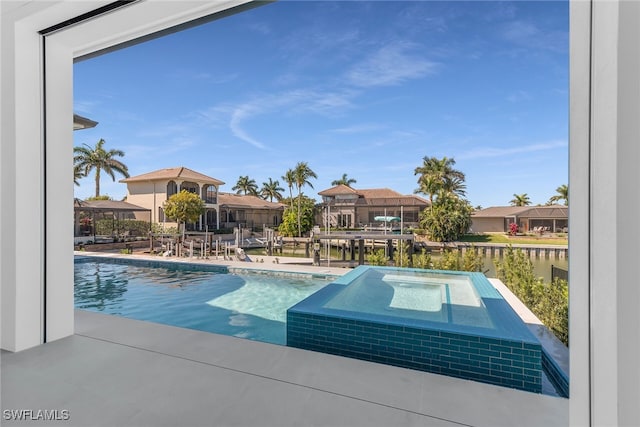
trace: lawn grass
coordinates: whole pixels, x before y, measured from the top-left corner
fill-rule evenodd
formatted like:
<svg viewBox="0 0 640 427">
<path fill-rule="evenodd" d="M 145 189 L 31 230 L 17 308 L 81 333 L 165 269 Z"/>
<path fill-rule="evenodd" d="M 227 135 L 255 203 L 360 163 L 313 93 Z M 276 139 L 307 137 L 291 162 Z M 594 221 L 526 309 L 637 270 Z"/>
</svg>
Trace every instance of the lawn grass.
<svg viewBox="0 0 640 427">
<path fill-rule="evenodd" d="M 502 234 L 474 234 L 465 235 L 457 240 L 461 242 L 478 243 L 517 244 L 527 244 L 538 245 L 542 244 L 547 245 L 567 245 L 568 241 L 567 237 L 556 237 L 552 238 L 546 237 L 524 236 L 517 236 L 513 237 Z"/>
</svg>

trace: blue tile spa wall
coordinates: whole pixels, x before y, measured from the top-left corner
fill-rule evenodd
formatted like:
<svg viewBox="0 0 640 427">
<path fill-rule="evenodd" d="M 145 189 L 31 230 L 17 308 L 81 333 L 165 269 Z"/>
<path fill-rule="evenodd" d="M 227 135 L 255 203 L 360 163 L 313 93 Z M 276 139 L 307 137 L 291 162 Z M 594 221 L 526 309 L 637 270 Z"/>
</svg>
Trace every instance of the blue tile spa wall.
<svg viewBox="0 0 640 427">
<path fill-rule="evenodd" d="M 542 373 L 541 346 L 537 344 L 406 326 L 300 312 L 290 309 L 287 315 L 287 345 L 294 347 L 414 369 L 540 393 L 542 389 L 541 381 Z"/>
</svg>

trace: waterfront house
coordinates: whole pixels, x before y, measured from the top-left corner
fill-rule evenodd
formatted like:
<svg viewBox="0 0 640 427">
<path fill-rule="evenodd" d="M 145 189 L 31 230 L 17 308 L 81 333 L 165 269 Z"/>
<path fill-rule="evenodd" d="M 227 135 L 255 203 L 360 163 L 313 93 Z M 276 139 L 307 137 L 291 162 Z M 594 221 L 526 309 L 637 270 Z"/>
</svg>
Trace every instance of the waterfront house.
<svg viewBox="0 0 640 427">
<path fill-rule="evenodd" d="M 519 232 L 568 232 L 568 206 L 552 205 L 550 206 L 503 206 L 491 207 L 477 211 L 472 214 L 472 220 L 471 231 L 475 233 L 484 233 L 509 232 L 510 224 L 515 222 L 518 226 Z"/>
<path fill-rule="evenodd" d="M 281 223 L 284 205 L 267 201 L 255 196 L 224 193 L 219 192 L 219 188 L 224 182 L 183 166 L 163 169 L 119 180 L 127 185 L 127 202 L 146 208 L 151 210 L 151 222 L 169 227 L 176 226 L 175 222 L 165 216 L 163 205 L 172 195 L 185 190 L 199 195 L 205 204 L 205 212 L 196 223 L 187 224 L 187 229 L 193 231 L 216 230 L 222 228 L 232 228 L 240 225 L 244 228 L 267 224 L 275 227 Z"/>
<path fill-rule="evenodd" d="M 315 219 L 317 224 L 326 224 L 327 212 L 332 227 L 351 228 L 374 227 L 380 225 L 380 221 L 375 217 L 392 217 L 401 219 L 406 227 L 414 227 L 418 226 L 420 212 L 429 206 L 429 201 L 416 195 L 404 195 L 388 188 L 370 189 L 355 189 L 345 185 L 338 185 L 318 193 L 322 198 L 320 217 Z"/>
<path fill-rule="evenodd" d="M 182 166 L 162 169 L 123 179 L 118 182 L 127 184 L 127 202 L 152 210 L 152 223 L 164 224 L 168 226 L 176 226 L 175 222 L 165 217 L 163 205 L 172 195 L 184 190 L 197 194 L 201 197 L 205 204 L 205 212 L 196 224 L 187 224 L 187 229 L 204 231 L 207 227 L 212 230 L 220 228 L 218 193 L 219 188 L 224 182 Z"/>
</svg>

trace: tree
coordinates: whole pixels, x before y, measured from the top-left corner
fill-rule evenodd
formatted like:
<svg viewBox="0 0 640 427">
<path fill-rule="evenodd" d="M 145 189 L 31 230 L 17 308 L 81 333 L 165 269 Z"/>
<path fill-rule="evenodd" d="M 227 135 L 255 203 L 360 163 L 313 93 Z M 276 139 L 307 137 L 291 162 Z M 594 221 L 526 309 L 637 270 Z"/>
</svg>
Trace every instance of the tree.
<svg viewBox="0 0 640 427">
<path fill-rule="evenodd" d="M 316 172 L 312 171 L 306 162 L 299 162 L 294 169 L 295 182 L 298 192 L 298 237 L 302 237 L 301 214 L 302 187 L 307 185 L 313 188 L 313 186 L 308 179 L 313 178 L 317 178 Z"/>
<path fill-rule="evenodd" d="M 241 194 L 248 195 L 246 194 L 257 196 L 258 194 L 258 187 L 254 179 L 251 179 L 247 176 L 240 176 L 236 184 L 231 190 L 236 191 L 236 194 Z"/>
<path fill-rule="evenodd" d="M 172 195 L 163 205 L 164 212 L 167 217 L 177 221 L 179 230 L 181 224 L 189 222 L 196 222 L 205 211 L 205 205 L 203 200 L 196 194 L 182 189 L 180 192 Z"/>
<path fill-rule="evenodd" d="M 433 203 L 431 207 L 422 211 L 420 215 L 420 226 L 425 229 L 430 240 L 438 242 L 446 242 L 455 240 L 468 231 L 471 224 L 471 214 L 473 209 L 467 200 L 462 199 L 453 194 L 449 193 L 441 192 Z"/>
<path fill-rule="evenodd" d="M 557 194 L 553 196 L 549 199 L 549 204 L 554 204 L 559 201 L 563 201 L 564 206 L 568 206 L 568 186 L 566 184 L 559 186 L 556 190 Z"/>
<path fill-rule="evenodd" d="M 305 233 L 313 228 L 315 215 L 315 200 L 303 195 L 301 199 L 300 210 L 290 206 L 286 208 L 283 214 L 283 219 L 278 229 L 279 233 L 284 236 L 291 237 L 301 233 L 298 227 L 298 212 L 301 212 L 300 218 L 301 230 Z"/>
<path fill-rule="evenodd" d="M 291 209 L 293 209 L 293 200 L 294 202 L 292 191 L 293 187 L 295 183 L 295 173 L 293 169 L 288 169 L 282 177 L 282 178 L 287 184 L 289 189 L 290 195 L 289 199 L 291 204 Z"/>
<path fill-rule="evenodd" d="M 263 186 L 261 190 L 260 189 L 260 193 L 265 199 L 269 198 L 272 203 L 274 197 L 277 201 L 281 201 L 283 197 L 281 193 L 284 189 L 279 186 L 279 180 L 274 181 L 270 177 L 268 182 L 263 182 Z"/>
<path fill-rule="evenodd" d="M 462 172 L 453 168 L 455 164 L 455 159 L 445 157 L 441 159 L 425 156 L 423 159 L 423 165 L 415 168 L 414 175 L 419 175 L 418 182 L 419 188 L 414 191 L 418 193 L 428 194 L 430 202 L 434 202 L 434 196 L 442 191 L 451 192 L 460 196 L 464 196 L 466 188 L 464 184 L 465 176 Z"/>
<path fill-rule="evenodd" d="M 331 184 L 333 186 L 344 185 L 348 187 L 351 187 L 351 185 L 356 183 L 357 181 L 356 180 L 352 178 L 348 178 L 346 173 L 344 173 L 340 179 L 332 181 Z"/>
<path fill-rule="evenodd" d="M 80 185 L 79 180 L 80 179 L 85 177 L 85 175 L 82 170 L 80 166 L 78 164 L 74 164 L 74 169 L 73 167 L 74 173 L 74 184 L 78 186 Z"/>
<path fill-rule="evenodd" d="M 522 194 L 513 194 L 514 198 L 509 203 L 513 206 L 527 206 L 531 204 L 531 203 L 530 199 L 526 192 Z"/>
<path fill-rule="evenodd" d="M 93 170 L 95 170 L 95 196 L 100 196 L 100 175 L 102 170 L 106 173 L 115 181 L 115 173 L 117 172 L 127 178 L 129 177 L 128 169 L 126 165 L 114 157 L 122 157 L 125 155 L 123 151 L 114 149 L 107 151 L 103 147 L 105 143 L 105 139 L 100 139 L 93 148 L 86 144 L 78 147 L 74 147 L 74 176 L 76 170 L 86 176 Z"/>
</svg>

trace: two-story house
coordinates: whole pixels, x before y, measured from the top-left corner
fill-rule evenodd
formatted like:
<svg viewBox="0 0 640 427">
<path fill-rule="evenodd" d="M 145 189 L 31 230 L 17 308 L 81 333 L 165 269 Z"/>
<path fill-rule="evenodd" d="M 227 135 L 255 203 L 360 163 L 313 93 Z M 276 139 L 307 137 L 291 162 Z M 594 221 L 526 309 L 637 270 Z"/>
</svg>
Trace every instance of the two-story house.
<svg viewBox="0 0 640 427">
<path fill-rule="evenodd" d="M 174 194 L 184 190 L 198 194 L 205 203 L 205 212 L 195 224 L 187 224 L 187 229 L 194 231 L 216 230 L 222 228 L 232 228 L 237 226 L 250 227 L 266 225 L 275 226 L 279 225 L 282 220 L 284 205 L 280 203 L 267 201 L 255 196 L 224 193 L 219 191 L 223 181 L 205 175 L 185 167 L 175 167 L 155 171 L 119 180 L 127 185 L 127 202 L 146 208 L 151 210 L 151 223 L 163 224 L 169 227 L 178 225 L 173 221 L 165 216 L 163 206 L 165 201 Z"/>
<path fill-rule="evenodd" d="M 420 212 L 429 206 L 429 201 L 416 195 L 404 195 L 388 188 L 374 189 L 354 189 L 345 185 L 338 185 L 317 193 L 323 198 L 321 218 L 316 219 L 317 224 L 326 224 L 326 214 L 329 213 L 329 219 L 331 226 L 336 226 L 342 228 L 360 228 L 366 226 L 374 226 L 380 223 L 376 218 L 384 216 L 402 218 L 406 227 L 418 226 Z"/>
<path fill-rule="evenodd" d="M 177 225 L 174 221 L 165 217 L 163 205 L 172 195 L 184 190 L 197 194 L 201 197 L 205 204 L 205 212 L 196 224 L 187 224 L 188 229 L 203 231 L 207 228 L 211 230 L 220 228 L 220 210 L 218 196 L 219 187 L 225 182 L 205 175 L 185 167 L 173 167 L 159 170 L 123 179 L 118 182 L 127 184 L 127 202 L 146 208 L 151 210 L 151 222 L 173 226 Z"/>
</svg>

